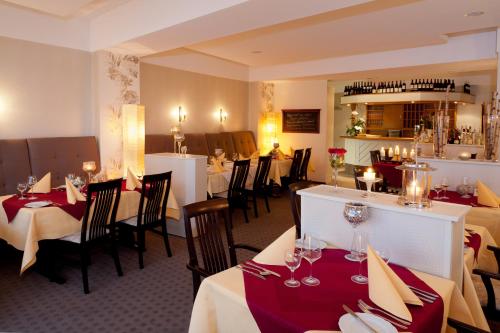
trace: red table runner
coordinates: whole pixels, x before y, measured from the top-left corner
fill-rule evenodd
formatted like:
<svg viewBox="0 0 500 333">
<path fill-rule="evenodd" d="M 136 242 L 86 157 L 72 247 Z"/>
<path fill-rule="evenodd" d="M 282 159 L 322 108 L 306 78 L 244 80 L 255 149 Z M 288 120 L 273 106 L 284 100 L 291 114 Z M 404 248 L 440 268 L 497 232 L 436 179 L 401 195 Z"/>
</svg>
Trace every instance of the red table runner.
<svg viewBox="0 0 500 333">
<path fill-rule="evenodd" d="M 477 260 L 479 252 L 479 250 L 481 246 L 481 236 L 473 231 L 474 230 L 466 229 L 470 234 L 470 236 L 465 236 L 468 240 L 469 241 L 464 243 L 464 244 L 470 247 L 474 250 L 474 259 Z"/>
<path fill-rule="evenodd" d="M 462 198 L 460 194 L 458 192 L 454 191 L 446 191 L 446 196 L 450 198 L 445 200 L 442 199 L 438 200 L 434 199 L 436 195 L 436 193 L 433 189 L 430 193 L 429 198 L 434 200 L 439 201 L 458 204 L 467 205 L 475 207 L 488 207 L 478 203 L 478 198 L 474 196 L 471 196 L 471 198 Z M 445 194 L 442 190 L 440 193 L 439 193 L 441 197 Z"/>
<path fill-rule="evenodd" d="M 358 273 L 359 263 L 347 261 L 344 256 L 348 251 L 335 249 L 325 249 L 320 260 L 313 264 L 313 275 L 321 280 L 321 284 L 316 287 L 302 285 L 298 288 L 288 288 L 283 283 L 290 275 L 290 271 L 284 266 L 262 265 L 281 274 L 282 278 L 268 277 L 265 281 L 243 272 L 246 300 L 249 308 L 261 332 L 304 332 L 310 330 L 339 330 L 338 322 L 340 317 L 346 313 L 341 306 L 345 304 L 355 311 L 359 311 L 356 300 L 361 299 L 371 305 L 375 305 L 368 299 L 368 285 L 361 285 L 351 282 L 351 276 Z M 425 303 L 423 307 L 407 305 L 413 316 L 413 322 L 407 330 L 415 333 L 422 332 L 430 333 L 441 331 L 444 309 L 443 301 L 440 297 L 433 304 Z M 391 264 L 390 266 L 403 281 L 418 288 L 434 293 L 436 292 L 406 268 Z M 303 259 L 300 267 L 294 274 L 299 279 L 309 274 L 309 263 Z M 363 264 L 365 274 L 367 273 L 366 260 Z"/>
<path fill-rule="evenodd" d="M 66 191 L 52 189 L 51 193 L 44 194 L 36 193 L 33 195 L 37 198 L 34 200 L 19 200 L 18 196 L 14 195 L 1 203 L 6 213 L 7 217 L 9 223 L 14 219 L 20 209 L 27 203 L 35 201 L 50 201 L 54 203 L 51 207 L 57 207 L 63 210 L 78 220 L 81 220 L 85 212 L 86 202 L 82 201 L 78 201 L 73 205 L 68 203 L 67 200 Z"/>
<path fill-rule="evenodd" d="M 387 185 L 392 187 L 401 188 L 402 186 L 402 171 L 395 168 L 402 163 L 390 162 L 378 162 L 373 165 L 373 168 L 378 172 L 386 179 Z"/>
</svg>

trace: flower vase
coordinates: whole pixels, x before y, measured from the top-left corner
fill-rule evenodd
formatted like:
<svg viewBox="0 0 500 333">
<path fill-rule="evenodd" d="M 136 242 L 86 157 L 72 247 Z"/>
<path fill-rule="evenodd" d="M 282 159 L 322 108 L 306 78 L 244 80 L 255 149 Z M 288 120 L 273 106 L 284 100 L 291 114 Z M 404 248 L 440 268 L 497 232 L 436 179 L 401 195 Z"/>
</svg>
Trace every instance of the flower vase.
<svg viewBox="0 0 500 333">
<path fill-rule="evenodd" d="M 332 171 L 332 185 L 335 191 L 339 190 L 338 189 L 338 168 L 336 164 L 335 164 Z"/>
</svg>

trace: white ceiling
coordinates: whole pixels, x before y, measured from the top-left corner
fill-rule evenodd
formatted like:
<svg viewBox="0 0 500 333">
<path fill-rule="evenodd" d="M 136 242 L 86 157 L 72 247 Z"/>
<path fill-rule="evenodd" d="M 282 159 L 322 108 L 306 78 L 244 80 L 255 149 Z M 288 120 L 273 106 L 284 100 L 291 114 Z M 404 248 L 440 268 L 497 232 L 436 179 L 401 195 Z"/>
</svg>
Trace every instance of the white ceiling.
<svg viewBox="0 0 500 333">
<path fill-rule="evenodd" d="M 27 9 L 62 18 L 68 18 L 84 16 L 103 12 L 111 9 L 128 1 L 129 0 L 1 0 L 0 2 L 4 2 L 18 7 Z"/>
<path fill-rule="evenodd" d="M 232 35 L 187 46 L 192 50 L 254 67 L 300 62 L 310 60 L 425 46 L 446 43 L 447 35 L 494 28 L 500 26 L 500 0 L 404 0 L 382 0 L 359 5 L 284 23 Z M 484 11 L 484 15 L 476 17 L 464 17 L 465 12 Z"/>
</svg>

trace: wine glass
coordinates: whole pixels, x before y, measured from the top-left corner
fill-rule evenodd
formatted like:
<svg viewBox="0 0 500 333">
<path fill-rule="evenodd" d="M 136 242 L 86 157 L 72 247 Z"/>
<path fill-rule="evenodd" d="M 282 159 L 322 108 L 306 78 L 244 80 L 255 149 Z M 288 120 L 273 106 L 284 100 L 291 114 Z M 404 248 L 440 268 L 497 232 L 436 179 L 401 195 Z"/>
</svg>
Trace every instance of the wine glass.
<svg viewBox="0 0 500 333">
<path fill-rule="evenodd" d="M 358 274 L 351 277 L 352 281 L 358 284 L 365 284 L 368 282 L 368 278 L 362 274 L 362 265 L 363 261 L 367 259 L 367 253 L 368 237 L 367 233 L 363 232 L 359 232 L 355 234 L 353 245 L 353 249 L 358 259 L 359 265 Z"/>
<path fill-rule="evenodd" d="M 441 199 L 446 200 L 450 199 L 450 198 L 446 196 L 447 190 L 448 186 L 449 188 L 449 183 L 447 177 L 444 177 L 441 182 L 441 186 L 442 186 L 444 192 L 442 197 L 441 198 Z"/>
<path fill-rule="evenodd" d="M 319 241 L 313 237 L 309 235 L 305 234 L 304 237 L 302 247 L 302 257 L 307 260 L 310 264 L 310 273 L 308 277 L 305 277 L 301 280 L 303 284 L 310 286 L 317 286 L 320 284 L 320 280 L 312 276 L 312 267 L 313 263 L 321 258 L 322 253 Z"/>
<path fill-rule="evenodd" d="M 27 188 L 27 183 L 18 183 L 17 185 L 17 189 L 20 193 L 21 197 L 20 195 L 19 200 L 26 200 L 26 196 L 25 198 L 24 194 Z"/>
<path fill-rule="evenodd" d="M 299 281 L 294 279 L 294 271 L 299 268 L 301 261 L 302 257 L 302 253 L 300 251 L 296 251 L 296 249 L 290 249 L 285 252 L 285 258 L 284 256 L 286 266 L 290 269 L 291 273 L 291 278 L 283 282 L 288 287 L 292 288 L 300 286 L 300 282 Z"/>
<path fill-rule="evenodd" d="M 439 196 L 441 195 L 439 195 L 442 190 L 442 188 L 441 184 L 435 184 L 433 187 L 434 191 L 436 192 L 436 196 L 432 199 L 436 200 L 440 200 L 443 198 Z"/>
<path fill-rule="evenodd" d="M 389 263 L 391 254 L 389 249 L 385 247 L 378 247 L 376 250 L 376 252 L 381 259 L 387 264 Z"/>
<path fill-rule="evenodd" d="M 361 203 L 349 202 L 345 204 L 343 213 L 344 217 L 353 228 L 354 229 L 353 244 L 357 233 L 357 229 L 358 225 L 364 222 L 368 219 L 368 207 Z M 356 255 L 351 249 L 351 253 L 345 255 L 345 259 L 352 261 L 359 261 Z"/>
<path fill-rule="evenodd" d="M 31 194 L 28 198 L 32 200 L 38 198 L 33 195 L 33 188 L 37 182 L 38 181 L 36 177 L 37 176 L 32 175 L 30 177 L 29 175 L 27 182 L 27 187 L 28 185 L 30 192 L 31 190 Z"/>
<path fill-rule="evenodd" d="M 470 190 L 471 186 L 472 187 L 469 183 L 468 177 L 463 177 L 463 183 L 462 181 L 463 189 L 463 194 L 460 196 L 463 198 L 471 198 L 471 195 L 469 194 Z"/>
<path fill-rule="evenodd" d="M 179 132 L 174 134 L 174 139 L 177 144 L 178 152 L 178 154 L 181 154 L 181 147 L 182 143 L 185 139 L 185 135 L 183 133 Z"/>
</svg>

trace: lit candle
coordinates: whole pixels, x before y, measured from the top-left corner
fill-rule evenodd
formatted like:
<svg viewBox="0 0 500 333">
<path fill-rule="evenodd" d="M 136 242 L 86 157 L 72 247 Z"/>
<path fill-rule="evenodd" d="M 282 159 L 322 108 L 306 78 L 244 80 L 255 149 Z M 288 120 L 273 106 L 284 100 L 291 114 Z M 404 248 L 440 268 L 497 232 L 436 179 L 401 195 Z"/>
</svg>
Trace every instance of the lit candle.
<svg viewBox="0 0 500 333">
<path fill-rule="evenodd" d="M 394 152 L 394 155 L 399 156 L 400 154 L 400 150 L 399 145 L 396 145 Z"/>
<path fill-rule="evenodd" d="M 375 172 L 373 172 L 372 168 L 368 168 L 368 170 L 367 171 L 363 173 L 363 176 L 365 180 L 375 180 Z"/>
<path fill-rule="evenodd" d="M 413 149 L 411 149 L 410 154 L 410 159 L 415 159 L 415 150 Z"/>
<path fill-rule="evenodd" d="M 408 149 L 404 148 L 403 147 L 402 158 L 406 159 L 408 156 L 407 150 Z"/>
<path fill-rule="evenodd" d="M 390 147 L 388 151 L 388 157 L 391 158 L 395 155 L 394 154 L 392 147 Z"/>
<path fill-rule="evenodd" d="M 383 159 L 385 156 L 385 149 L 386 148 L 382 147 L 380 149 L 380 155 Z"/>
<path fill-rule="evenodd" d="M 422 195 L 422 188 L 418 186 L 418 182 L 416 181 L 412 181 L 407 187 L 406 189 L 407 195 L 410 199 L 413 202 L 417 203 L 421 201 Z"/>
</svg>

